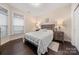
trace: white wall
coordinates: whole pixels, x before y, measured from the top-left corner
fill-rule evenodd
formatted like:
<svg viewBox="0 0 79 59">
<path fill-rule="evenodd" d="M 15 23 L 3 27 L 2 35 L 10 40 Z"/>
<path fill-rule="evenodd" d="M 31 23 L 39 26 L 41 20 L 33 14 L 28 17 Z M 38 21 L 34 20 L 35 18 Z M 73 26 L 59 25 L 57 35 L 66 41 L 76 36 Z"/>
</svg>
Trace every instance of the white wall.
<svg viewBox="0 0 79 59">
<path fill-rule="evenodd" d="M 72 7 L 72 45 L 73 43 L 74 47 L 75 45 L 79 52 L 79 5 L 78 7 L 74 12 L 74 10 L 77 6 L 77 4 L 73 4 Z"/>
<path fill-rule="evenodd" d="M 74 23 L 75 25 L 74 14 L 73 16 L 74 12 L 75 7 L 76 9 L 77 4 L 72 4 L 71 16 L 72 20 L 72 41 L 71 41 L 73 46 L 74 44 L 75 46 L 75 26 Z"/>
<path fill-rule="evenodd" d="M 37 20 L 41 20 L 42 23 L 45 23 L 45 19 L 48 18 L 49 18 L 49 23 L 53 23 L 56 24 L 56 21 L 59 20 L 64 20 L 64 29 L 63 30 L 65 34 L 64 38 L 65 36 L 65 41 L 69 41 L 70 43 L 71 39 L 71 20 L 72 22 L 71 17 L 71 4 L 68 5 L 60 8 L 59 8 L 53 11 L 50 11 L 48 14 L 44 15 L 41 16 L 36 18 Z"/>
</svg>

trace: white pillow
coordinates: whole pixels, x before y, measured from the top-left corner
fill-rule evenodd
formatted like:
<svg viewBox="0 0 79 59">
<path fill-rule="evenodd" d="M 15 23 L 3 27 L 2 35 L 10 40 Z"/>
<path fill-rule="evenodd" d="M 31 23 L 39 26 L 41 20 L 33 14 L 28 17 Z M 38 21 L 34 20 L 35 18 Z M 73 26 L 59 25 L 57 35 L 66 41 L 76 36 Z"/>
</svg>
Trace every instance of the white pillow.
<svg viewBox="0 0 79 59">
<path fill-rule="evenodd" d="M 46 33 L 47 29 L 40 29 L 40 31 L 45 31 Z"/>
</svg>

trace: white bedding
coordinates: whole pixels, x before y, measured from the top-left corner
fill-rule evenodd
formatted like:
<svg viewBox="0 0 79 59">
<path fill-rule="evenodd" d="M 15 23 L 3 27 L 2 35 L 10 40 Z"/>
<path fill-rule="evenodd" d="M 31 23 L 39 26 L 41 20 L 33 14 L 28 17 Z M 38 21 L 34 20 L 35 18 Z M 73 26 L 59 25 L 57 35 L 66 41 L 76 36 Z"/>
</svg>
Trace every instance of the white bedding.
<svg viewBox="0 0 79 59">
<path fill-rule="evenodd" d="M 25 34 L 25 38 L 31 42 L 38 46 L 37 51 L 38 54 L 45 54 L 43 53 L 47 52 L 47 48 L 52 41 L 53 39 L 53 31 L 51 30 L 38 30 L 40 31 L 30 32 Z"/>
</svg>

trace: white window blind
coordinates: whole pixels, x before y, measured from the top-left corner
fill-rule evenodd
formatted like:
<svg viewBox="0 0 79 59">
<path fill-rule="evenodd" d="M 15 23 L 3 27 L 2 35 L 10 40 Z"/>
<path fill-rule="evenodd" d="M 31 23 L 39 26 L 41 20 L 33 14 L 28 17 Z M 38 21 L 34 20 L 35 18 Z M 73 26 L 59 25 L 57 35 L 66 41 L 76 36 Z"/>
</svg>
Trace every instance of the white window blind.
<svg viewBox="0 0 79 59">
<path fill-rule="evenodd" d="M 4 9 L 5 8 L 0 7 L 0 30 L 1 28 L 0 33 L 1 36 L 0 37 L 4 37 L 7 36 L 8 32 L 7 30 L 8 28 L 7 22 L 8 20 L 8 10 Z"/>
<path fill-rule="evenodd" d="M 14 13 L 13 18 L 13 33 L 15 34 L 24 33 L 24 20 L 23 16 L 18 14 Z"/>
</svg>

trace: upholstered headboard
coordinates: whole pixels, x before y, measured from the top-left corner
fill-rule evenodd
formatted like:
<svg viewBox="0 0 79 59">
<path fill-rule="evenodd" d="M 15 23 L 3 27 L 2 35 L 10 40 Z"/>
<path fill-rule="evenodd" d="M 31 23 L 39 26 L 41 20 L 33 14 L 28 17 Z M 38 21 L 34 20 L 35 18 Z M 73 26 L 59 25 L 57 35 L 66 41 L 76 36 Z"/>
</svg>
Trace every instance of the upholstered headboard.
<svg viewBox="0 0 79 59">
<path fill-rule="evenodd" d="M 42 25 L 41 26 L 42 29 L 54 30 L 55 24 L 44 24 Z"/>
</svg>

